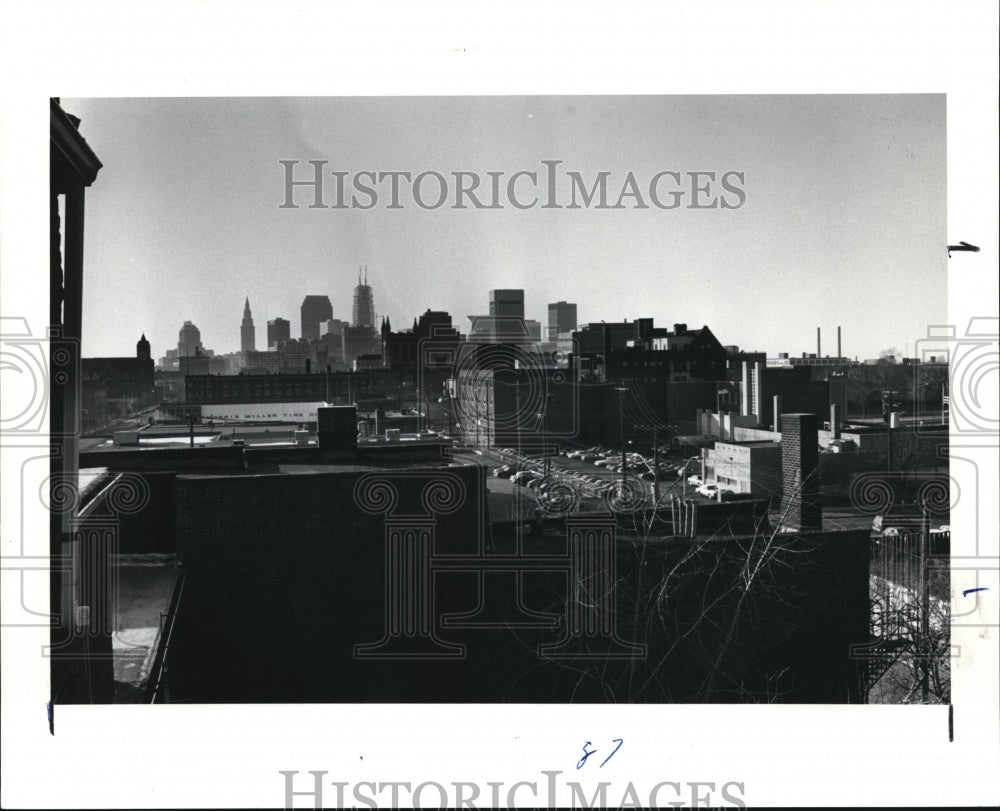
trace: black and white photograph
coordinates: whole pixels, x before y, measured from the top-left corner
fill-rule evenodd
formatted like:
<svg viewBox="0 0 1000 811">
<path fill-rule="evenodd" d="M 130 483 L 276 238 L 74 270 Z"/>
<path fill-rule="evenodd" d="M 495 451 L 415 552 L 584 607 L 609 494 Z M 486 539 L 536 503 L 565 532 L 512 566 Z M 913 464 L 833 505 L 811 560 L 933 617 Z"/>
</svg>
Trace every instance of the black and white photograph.
<svg viewBox="0 0 1000 811">
<path fill-rule="evenodd" d="M 54 145 L 53 181 L 88 170 L 82 315 L 76 532 L 98 533 L 83 570 L 102 573 L 62 601 L 90 608 L 88 631 L 65 645 L 111 651 L 86 671 L 54 657 L 54 681 L 67 700 L 169 702 L 566 702 L 949 703 L 948 349 L 919 328 L 945 321 L 945 108 L 943 95 L 846 96 L 470 97 L 287 99 L 53 99 L 53 128 L 73 141 Z M 76 216 L 68 178 L 58 222 L 64 240 Z M 63 242 L 64 313 L 70 309 L 72 241 Z M 74 145 L 88 165 L 63 165 Z M 888 296 L 898 316 L 879 317 Z"/>
<path fill-rule="evenodd" d="M 4 643 L 28 644 L 40 751 L 102 725 L 101 747 L 146 748 L 161 760 L 184 728 L 198 739 L 182 772 L 222 798 L 230 775 L 266 789 L 237 794 L 242 803 L 291 807 L 716 806 L 820 802 L 802 791 L 829 756 L 865 759 L 853 742 L 884 728 L 888 763 L 937 758 L 961 775 L 995 747 L 996 643 L 996 223 L 968 203 L 996 185 L 996 157 L 957 205 L 955 138 L 983 142 L 953 110 L 968 101 L 944 83 L 722 86 L 542 84 L 414 90 L 412 83 L 290 81 L 226 84 L 208 67 L 201 83 L 44 81 L 32 92 L 5 92 L 5 119 L 29 109 L 35 141 L 10 176 L 33 181 L 29 196 L 4 188 L 5 294 L 3 315 Z M 881 786 L 873 801 L 938 804 L 985 796 L 976 776 L 959 796 L 921 795 L 937 778 L 896 794 L 866 760 L 857 780 Z M 100 782 L 85 804 L 196 804 L 180 785 L 136 799 L 126 789 Z M 756 734 L 810 765 L 791 783 L 736 742 Z M 16 792 L 13 808 L 60 804 L 67 796 Z M 934 753 L 954 743 L 964 733 L 976 759 Z M 213 779 L 198 762 L 226 751 Z"/>
</svg>

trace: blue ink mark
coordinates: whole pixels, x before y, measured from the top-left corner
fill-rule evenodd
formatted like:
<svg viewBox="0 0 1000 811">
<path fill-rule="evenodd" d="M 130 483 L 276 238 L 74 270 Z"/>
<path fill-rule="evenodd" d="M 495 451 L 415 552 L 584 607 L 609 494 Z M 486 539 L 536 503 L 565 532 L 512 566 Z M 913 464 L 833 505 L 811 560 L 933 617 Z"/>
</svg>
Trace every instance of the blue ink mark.
<svg viewBox="0 0 1000 811">
<path fill-rule="evenodd" d="M 614 749 L 608 756 L 600 765 L 601 769 L 613 756 L 619 750 L 623 743 L 623 739 L 613 739 L 613 742 L 617 742 L 617 745 Z"/>
<path fill-rule="evenodd" d="M 585 764 L 587 760 L 591 755 L 595 754 L 597 750 L 588 750 L 587 747 L 592 745 L 591 741 L 586 741 L 582 747 L 584 755 L 577 764 L 576 768 L 578 770 Z"/>
<path fill-rule="evenodd" d="M 46 710 L 48 723 L 50 734 L 54 736 L 54 710 L 51 700 L 46 703 Z"/>
<path fill-rule="evenodd" d="M 979 587 L 977 588 L 972 588 L 963 590 L 962 596 L 965 597 L 974 592 L 985 591 L 989 589 L 986 587 Z"/>
</svg>

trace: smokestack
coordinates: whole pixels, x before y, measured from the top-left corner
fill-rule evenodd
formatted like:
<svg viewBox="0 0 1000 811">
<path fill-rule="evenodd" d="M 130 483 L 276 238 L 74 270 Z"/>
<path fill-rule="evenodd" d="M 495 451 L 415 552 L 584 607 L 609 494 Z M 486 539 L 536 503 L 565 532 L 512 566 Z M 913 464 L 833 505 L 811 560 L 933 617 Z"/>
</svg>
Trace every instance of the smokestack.
<svg viewBox="0 0 1000 811">
<path fill-rule="evenodd" d="M 839 325 L 837 328 L 837 356 L 838 358 L 842 357 L 841 344 L 841 328 Z"/>
<path fill-rule="evenodd" d="M 773 430 L 776 432 L 780 432 L 780 424 L 782 404 L 782 399 L 781 395 L 773 395 Z"/>
<path fill-rule="evenodd" d="M 816 357 L 818 358 L 822 357 L 821 350 L 821 328 L 817 327 L 816 331 L 817 337 L 817 352 Z"/>
<path fill-rule="evenodd" d="M 830 405 L 830 429 L 832 433 L 832 439 L 836 440 L 841 438 L 840 429 L 839 413 L 838 405 L 834 403 Z"/>
</svg>

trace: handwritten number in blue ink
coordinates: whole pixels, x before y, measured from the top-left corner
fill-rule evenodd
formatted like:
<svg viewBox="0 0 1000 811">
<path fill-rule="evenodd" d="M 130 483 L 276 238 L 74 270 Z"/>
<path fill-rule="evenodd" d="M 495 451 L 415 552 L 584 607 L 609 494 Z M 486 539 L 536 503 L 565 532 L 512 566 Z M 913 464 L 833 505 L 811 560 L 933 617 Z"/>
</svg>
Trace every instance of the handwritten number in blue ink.
<svg viewBox="0 0 1000 811">
<path fill-rule="evenodd" d="M 614 749 L 608 756 L 600 765 L 601 768 L 615 755 L 622 745 L 623 741 L 622 739 L 613 739 L 613 742 L 617 742 L 617 746 Z"/>
<path fill-rule="evenodd" d="M 590 741 L 586 741 L 582 748 L 584 753 L 583 757 L 579 760 L 576 766 L 577 770 L 581 769 L 585 764 L 590 756 L 595 754 L 599 751 L 595 749 L 587 749 L 593 745 Z M 616 745 L 610 753 L 598 767 L 601 768 L 614 756 L 621 747 L 623 743 L 623 739 L 617 738 L 612 740 Z"/>
</svg>

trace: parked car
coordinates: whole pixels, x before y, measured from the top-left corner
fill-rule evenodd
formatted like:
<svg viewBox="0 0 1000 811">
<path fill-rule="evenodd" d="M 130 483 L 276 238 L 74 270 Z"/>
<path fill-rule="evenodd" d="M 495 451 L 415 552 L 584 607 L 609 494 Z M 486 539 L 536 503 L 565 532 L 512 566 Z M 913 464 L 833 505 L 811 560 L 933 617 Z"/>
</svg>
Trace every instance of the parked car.
<svg viewBox="0 0 1000 811">
<path fill-rule="evenodd" d="M 700 475 L 695 474 L 688 477 L 687 482 L 689 485 L 699 486 L 703 484 L 703 481 Z"/>
<path fill-rule="evenodd" d="M 703 484 L 697 487 L 696 492 L 701 495 L 707 498 L 715 498 L 720 490 L 717 484 Z"/>
<path fill-rule="evenodd" d="M 521 485 L 526 485 L 530 479 L 542 478 L 542 474 L 532 470 L 524 470 L 511 477 L 512 484 L 513 483 Z"/>
</svg>

